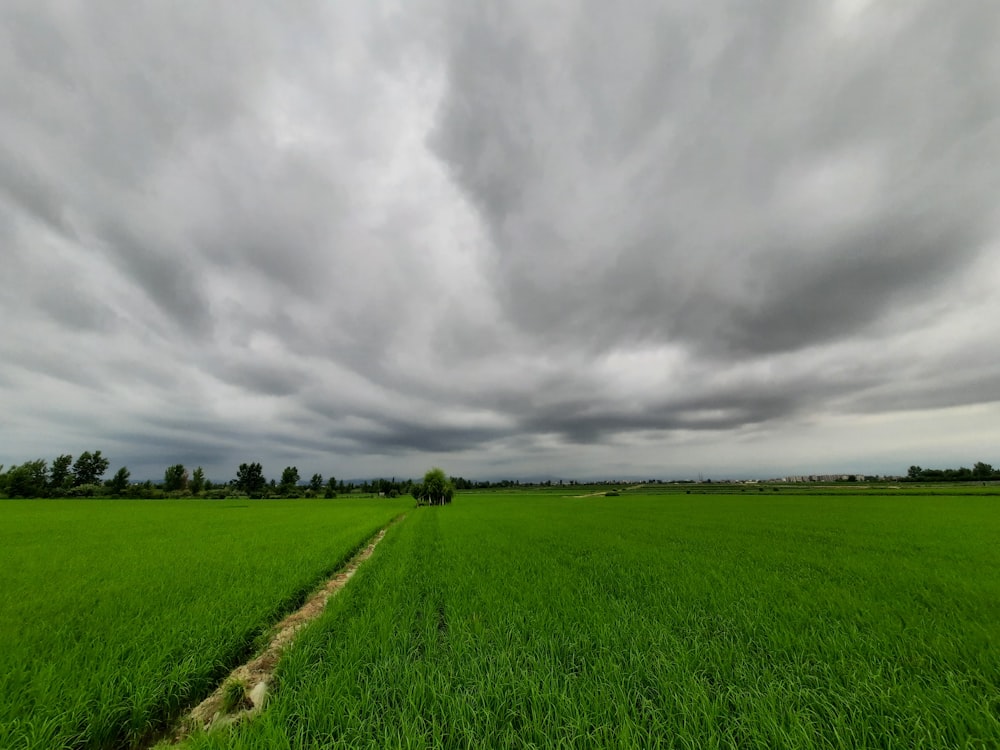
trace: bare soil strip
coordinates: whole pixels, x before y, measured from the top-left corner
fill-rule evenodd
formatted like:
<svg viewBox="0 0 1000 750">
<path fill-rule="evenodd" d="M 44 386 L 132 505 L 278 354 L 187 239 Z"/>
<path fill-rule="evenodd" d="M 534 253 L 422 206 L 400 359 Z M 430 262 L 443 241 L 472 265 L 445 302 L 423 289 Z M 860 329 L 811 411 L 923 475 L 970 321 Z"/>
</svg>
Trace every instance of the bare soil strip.
<svg viewBox="0 0 1000 750">
<path fill-rule="evenodd" d="M 614 491 L 615 488 L 607 490 L 603 490 L 586 494 L 576 495 L 568 495 L 563 497 L 579 498 L 583 498 L 601 496 L 605 495 L 609 491 Z M 628 490 L 632 490 L 644 488 L 644 484 L 637 484 L 623 489 Z"/>
<path fill-rule="evenodd" d="M 228 725 L 260 712 L 266 702 L 270 680 L 282 653 L 292 642 L 298 631 L 321 614 L 330 598 L 338 593 L 347 583 L 363 562 L 368 559 L 391 525 L 401 520 L 402 516 L 377 532 L 363 549 L 350 559 L 343 569 L 330 579 L 298 610 L 285 618 L 275 626 L 273 636 L 268 646 L 250 661 L 235 668 L 211 695 L 194 708 L 179 721 L 174 731 L 158 743 L 157 747 L 180 743 L 198 728 L 209 729 L 215 726 Z M 238 687 L 242 699 L 233 701 L 234 684 Z"/>
</svg>

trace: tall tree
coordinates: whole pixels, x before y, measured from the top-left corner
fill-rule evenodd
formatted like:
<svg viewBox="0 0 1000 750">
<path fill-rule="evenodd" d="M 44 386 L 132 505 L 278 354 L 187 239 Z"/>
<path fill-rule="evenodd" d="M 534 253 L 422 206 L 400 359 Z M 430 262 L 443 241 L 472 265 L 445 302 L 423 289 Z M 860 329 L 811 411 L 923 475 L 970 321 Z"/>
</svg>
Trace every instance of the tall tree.
<svg viewBox="0 0 1000 750">
<path fill-rule="evenodd" d="M 290 466 L 285 468 L 282 473 L 279 488 L 282 494 L 288 494 L 296 488 L 300 480 L 298 469 L 294 466 Z"/>
<path fill-rule="evenodd" d="M 262 494 L 267 483 L 262 470 L 262 465 L 258 462 L 248 464 L 244 463 L 240 464 L 235 482 L 235 485 L 237 489 L 250 495 L 258 495 Z"/>
<path fill-rule="evenodd" d="M 73 461 L 72 456 L 68 454 L 64 454 L 55 458 L 52 462 L 49 479 L 50 487 L 52 494 L 60 494 L 71 487 L 73 479 L 71 473 L 71 469 Z"/>
<path fill-rule="evenodd" d="M 108 469 L 109 461 L 101 455 L 101 450 L 92 453 L 86 451 L 79 456 L 74 464 L 72 469 L 74 477 L 73 482 L 74 486 L 97 484 Z"/>
<path fill-rule="evenodd" d="M 190 491 L 194 494 L 200 494 L 206 487 L 204 471 L 202 467 L 198 466 L 193 472 L 189 486 Z"/>
<path fill-rule="evenodd" d="M 48 472 L 47 461 L 43 459 L 37 459 L 11 468 L 6 475 L 6 491 L 9 497 L 42 497 L 46 495 L 48 480 Z"/>
<path fill-rule="evenodd" d="M 309 488 L 315 493 L 321 492 L 323 485 L 323 478 L 321 474 L 316 473 L 310 478 Z"/>
<path fill-rule="evenodd" d="M 335 477 L 331 476 L 327 482 L 326 489 L 324 495 L 325 498 L 333 498 L 337 496 L 337 481 Z"/>
<path fill-rule="evenodd" d="M 165 472 L 164 483 L 164 491 L 171 492 L 182 491 L 187 489 L 189 478 L 186 468 L 181 464 L 177 464 L 167 468 Z"/>
<path fill-rule="evenodd" d="M 121 495 L 127 490 L 129 483 L 130 473 L 128 469 L 123 466 L 116 473 L 110 481 L 109 488 L 114 495 Z"/>
</svg>

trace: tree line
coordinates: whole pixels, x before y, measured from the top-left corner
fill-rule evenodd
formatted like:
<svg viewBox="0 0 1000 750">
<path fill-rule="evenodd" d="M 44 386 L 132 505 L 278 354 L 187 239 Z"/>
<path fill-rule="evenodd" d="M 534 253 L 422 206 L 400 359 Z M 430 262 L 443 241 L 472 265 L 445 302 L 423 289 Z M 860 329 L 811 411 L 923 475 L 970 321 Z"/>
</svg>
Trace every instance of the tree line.
<svg viewBox="0 0 1000 750">
<path fill-rule="evenodd" d="M 230 496 L 299 498 L 304 497 L 336 498 L 339 494 L 359 493 L 391 497 L 409 494 L 423 504 L 447 504 L 455 490 L 526 487 L 537 486 L 533 483 L 514 480 L 469 480 L 462 477 L 446 476 L 442 470 L 434 468 L 425 475 L 423 482 L 381 478 L 350 483 L 317 473 L 304 482 L 296 466 L 285 466 L 279 478 L 266 479 L 260 462 L 240 463 L 234 478 L 227 482 L 215 483 L 207 479 L 201 465 L 190 472 L 183 464 L 174 464 L 165 469 L 163 482 L 150 481 L 131 482 L 129 468 L 122 466 L 110 479 L 103 479 L 111 463 L 100 450 L 83 452 L 74 460 L 71 454 L 58 455 L 50 462 L 40 458 L 6 469 L 0 464 L 0 493 L 9 497 L 117 497 L 144 498 L 179 497 L 225 498 Z M 904 481 L 921 482 L 1000 481 L 1000 470 L 982 460 L 969 467 L 938 469 L 910 466 Z M 552 481 L 543 481 L 538 486 L 552 485 Z"/>
<path fill-rule="evenodd" d="M 60 455 L 53 459 L 51 467 L 45 459 L 38 459 L 10 467 L 5 473 L 0 465 L 0 491 L 10 497 L 88 497 L 105 493 L 109 488 L 121 493 L 128 485 L 129 473 L 125 466 L 106 482 L 101 481 L 109 466 L 109 462 L 98 449 L 92 453 L 87 451 L 79 455 L 75 462 L 70 454 Z"/>
<path fill-rule="evenodd" d="M 917 465 L 910 466 L 904 480 L 908 481 L 930 482 L 947 481 L 987 481 L 1000 480 L 1000 469 L 995 469 L 991 464 L 979 461 L 975 463 L 971 469 L 967 467 L 940 469 L 923 468 Z"/>
<path fill-rule="evenodd" d="M 267 479 L 259 462 L 239 464 L 235 478 L 223 483 L 214 483 L 205 476 L 204 470 L 200 465 L 191 471 L 181 463 L 167 467 L 162 482 L 144 481 L 133 482 L 128 468 L 123 466 L 110 478 L 104 479 L 111 462 L 98 450 L 81 454 L 74 460 L 71 454 L 59 455 L 50 462 L 41 458 L 15 465 L 5 470 L 0 464 L 0 493 L 9 497 L 41 498 L 50 497 L 125 497 L 132 498 L 199 497 L 218 498 L 243 495 L 250 497 L 318 497 L 333 498 L 341 494 L 360 493 L 393 496 L 410 493 L 412 480 L 378 479 L 358 483 L 339 480 L 332 476 L 327 479 L 317 472 L 304 482 L 296 466 L 285 467 L 279 479 Z"/>
<path fill-rule="evenodd" d="M 332 498 L 353 493 L 389 497 L 411 494 L 420 502 L 436 504 L 450 502 L 457 478 L 447 478 L 439 468 L 428 472 L 422 484 L 409 479 L 383 478 L 347 482 L 315 473 L 306 482 L 295 465 L 284 467 L 279 478 L 266 478 L 261 462 L 240 463 L 233 479 L 221 483 L 209 481 L 201 465 L 190 471 L 180 462 L 166 468 L 162 483 L 149 480 L 133 482 L 128 468 L 123 466 L 110 478 L 104 479 L 111 462 L 98 450 L 81 454 L 74 460 L 71 454 L 59 455 L 50 462 L 41 458 L 6 469 L 0 464 L 0 494 L 11 498 L 116 497 L 151 499 L 174 497 L 199 497 L 217 499 L 229 497 L 272 498 Z M 472 485 L 458 478 L 464 488 Z"/>
</svg>

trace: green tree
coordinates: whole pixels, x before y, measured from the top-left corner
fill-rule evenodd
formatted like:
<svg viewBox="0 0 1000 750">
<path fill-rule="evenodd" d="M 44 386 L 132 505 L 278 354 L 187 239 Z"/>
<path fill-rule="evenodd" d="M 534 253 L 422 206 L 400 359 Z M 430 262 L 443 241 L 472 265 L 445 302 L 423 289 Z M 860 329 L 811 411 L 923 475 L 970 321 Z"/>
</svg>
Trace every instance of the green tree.
<svg viewBox="0 0 1000 750">
<path fill-rule="evenodd" d="M 43 459 L 37 459 L 11 468 L 6 475 L 6 491 L 9 497 L 45 497 L 48 483 L 48 470 L 47 461 Z"/>
<path fill-rule="evenodd" d="M 194 494 L 198 494 L 206 489 L 206 482 L 203 468 L 199 465 L 193 472 L 189 486 L 190 491 Z"/>
<path fill-rule="evenodd" d="M 186 468 L 181 464 L 176 464 L 167 468 L 165 472 L 163 489 L 168 492 L 178 492 L 187 489 L 189 478 Z"/>
<path fill-rule="evenodd" d="M 315 473 L 311 478 L 309 483 L 309 487 L 314 493 L 318 493 L 322 490 L 323 486 L 323 478 L 321 474 Z"/>
<path fill-rule="evenodd" d="M 267 483 L 262 470 L 262 465 L 256 462 L 251 464 L 244 463 L 240 464 L 235 482 L 235 485 L 238 490 L 252 496 L 258 496 L 262 494 L 265 488 Z"/>
<path fill-rule="evenodd" d="M 972 474 L 975 479 L 987 479 L 993 476 L 994 471 L 992 465 L 984 462 L 976 462 L 972 470 Z"/>
<path fill-rule="evenodd" d="M 283 470 L 279 486 L 279 492 L 284 495 L 290 494 L 295 491 L 300 480 L 299 473 L 297 467 L 291 466 Z"/>
<path fill-rule="evenodd" d="M 73 461 L 72 456 L 68 454 L 64 454 L 55 458 L 52 462 L 49 479 L 50 490 L 50 494 L 57 495 L 63 494 L 72 486 L 73 480 L 71 469 Z"/>
<path fill-rule="evenodd" d="M 92 454 L 86 451 L 79 456 L 73 466 L 72 472 L 74 477 L 73 482 L 74 486 L 98 484 L 109 466 L 109 461 L 101 455 L 101 451 L 97 450 Z"/>
<path fill-rule="evenodd" d="M 452 483 L 441 469 L 435 467 L 428 471 L 425 475 L 422 483 L 414 486 L 410 493 L 417 499 L 419 504 L 438 505 L 443 505 L 451 502 L 455 488 Z"/>
<path fill-rule="evenodd" d="M 128 488 L 129 484 L 130 473 L 128 469 L 123 466 L 116 473 L 109 483 L 109 488 L 113 494 L 118 495 L 124 494 Z"/>
</svg>

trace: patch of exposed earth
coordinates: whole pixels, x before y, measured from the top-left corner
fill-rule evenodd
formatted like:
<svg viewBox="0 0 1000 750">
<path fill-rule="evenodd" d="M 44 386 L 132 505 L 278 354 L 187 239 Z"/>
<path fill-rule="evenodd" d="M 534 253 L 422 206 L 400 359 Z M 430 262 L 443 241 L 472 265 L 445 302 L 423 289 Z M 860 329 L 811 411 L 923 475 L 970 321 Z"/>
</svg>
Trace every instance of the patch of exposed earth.
<svg viewBox="0 0 1000 750">
<path fill-rule="evenodd" d="M 603 496 L 610 491 L 618 491 L 614 489 L 606 490 L 578 495 L 568 495 L 564 497 L 581 498 Z M 638 484 L 628 487 L 622 489 L 627 490 L 634 490 L 643 488 L 646 485 Z"/>
</svg>

